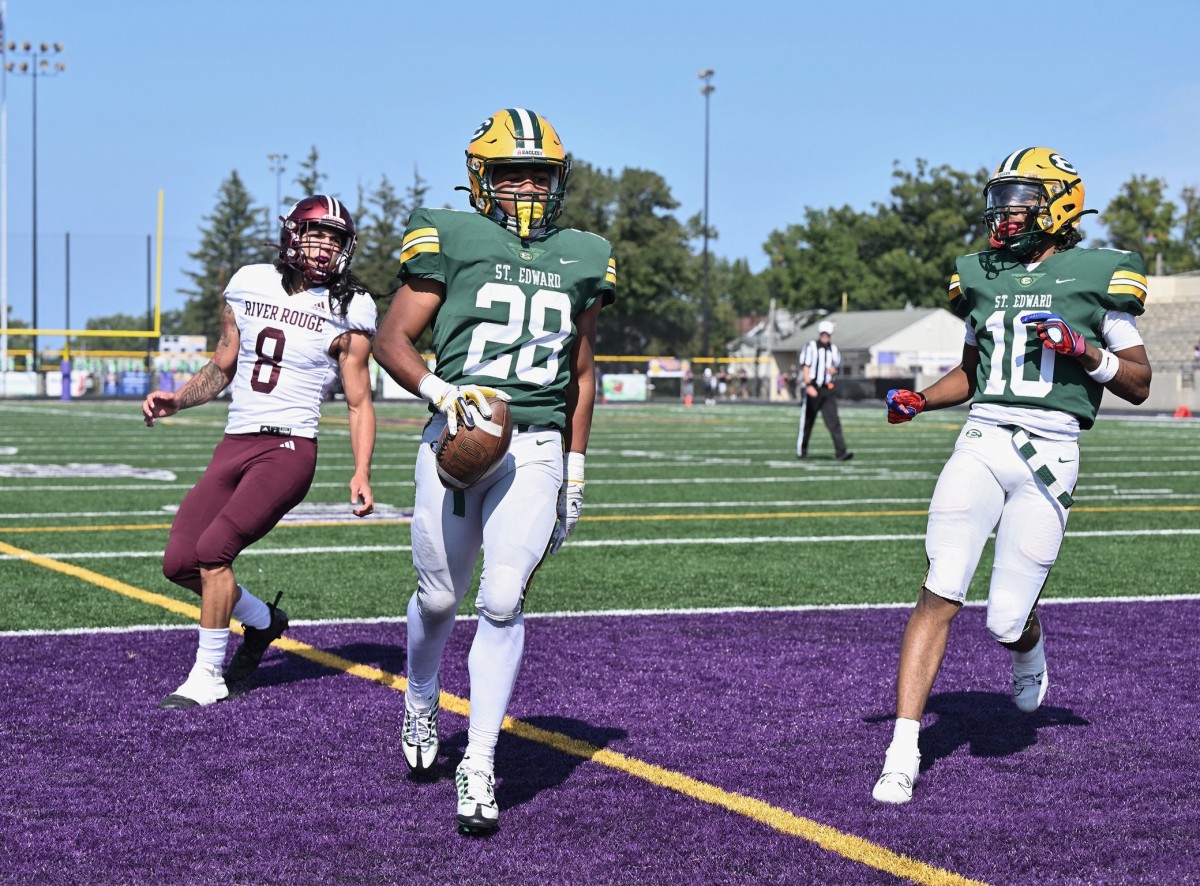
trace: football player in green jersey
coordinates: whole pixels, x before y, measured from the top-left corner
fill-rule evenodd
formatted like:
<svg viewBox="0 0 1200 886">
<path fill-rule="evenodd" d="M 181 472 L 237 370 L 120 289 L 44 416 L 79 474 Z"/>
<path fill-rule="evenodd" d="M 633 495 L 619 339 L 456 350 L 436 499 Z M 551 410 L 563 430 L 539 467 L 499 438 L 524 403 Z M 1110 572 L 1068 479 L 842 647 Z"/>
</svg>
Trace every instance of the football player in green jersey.
<svg viewBox="0 0 1200 886">
<path fill-rule="evenodd" d="M 466 151 L 472 212 L 420 208 L 412 214 L 402 243 L 398 289 L 375 342 L 375 359 L 398 383 L 428 399 L 432 414 L 417 455 L 412 550 L 419 585 L 407 608 L 409 670 L 402 740 L 406 762 L 415 773 L 430 770 L 438 756 L 439 662 L 482 548 L 483 564 L 476 604 L 479 616 L 469 658 L 470 718 L 466 751 L 456 773 L 459 829 L 469 834 L 495 830 L 499 813 L 494 794 L 493 755 L 524 650 L 523 600 L 529 580 L 547 552 L 556 552 L 575 527 L 583 506 L 585 455 L 596 397 L 594 352 L 598 311 L 615 298 L 616 268 L 609 242 L 593 234 L 556 227 L 572 165 L 553 127 L 542 116 L 521 107 L 500 110 L 477 128 Z M 439 480 L 433 449 L 444 428 L 473 423 L 472 409 L 490 419 L 487 397 L 498 394 L 508 400 L 515 427 L 507 456 L 479 482 L 465 490 L 446 489 Z M 432 373 L 414 344 L 431 325 L 436 362 Z"/>
<path fill-rule="evenodd" d="M 959 258 L 949 286 L 950 306 L 966 323 L 962 363 L 923 391 L 889 390 L 886 400 L 889 423 L 907 422 L 923 411 L 971 402 L 968 418 L 935 487 L 929 510 L 926 549 L 929 566 L 902 640 L 897 681 L 896 723 L 873 798 L 888 803 L 908 803 L 920 768 L 918 730 L 928 697 L 944 656 L 951 621 L 960 609 L 988 536 L 995 530 L 995 551 L 987 604 L 987 630 L 1011 655 L 1013 697 L 1019 710 L 1033 712 L 1042 703 L 1048 684 L 1042 627 L 1035 606 L 1061 545 L 1079 466 L 1078 435 L 1093 424 L 1104 389 L 1136 405 L 1148 396 L 1152 370 L 1134 319 L 1143 312 L 1147 286 L 1140 256 L 1111 249 L 1079 249 L 1078 219 L 1084 214 L 1084 186 L 1075 168 L 1061 155 L 1045 148 L 1026 148 L 1008 155 L 985 186 L 985 220 L 993 249 Z"/>
</svg>

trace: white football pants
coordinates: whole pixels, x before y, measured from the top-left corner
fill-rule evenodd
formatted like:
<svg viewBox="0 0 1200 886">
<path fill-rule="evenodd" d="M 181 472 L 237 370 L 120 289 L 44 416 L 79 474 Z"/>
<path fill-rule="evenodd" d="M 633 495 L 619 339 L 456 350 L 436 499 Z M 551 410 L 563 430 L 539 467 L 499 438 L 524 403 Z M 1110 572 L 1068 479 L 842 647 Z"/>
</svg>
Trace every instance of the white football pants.
<svg viewBox="0 0 1200 886">
<path fill-rule="evenodd" d="M 930 505 L 926 542 L 929 568 L 924 585 L 932 594 L 962 603 L 990 533 L 995 529 L 995 551 L 988 598 L 987 628 L 996 640 L 1005 644 L 1019 639 L 1057 555 L 1064 535 L 1068 512 L 1051 495 L 1016 448 L 1009 430 L 969 419 L 961 431 L 952 454 L 940 474 Z M 1077 442 L 1058 442 L 1030 435 L 1030 439 L 1064 488 L 1072 491 L 1078 478 L 1079 454 Z"/>
</svg>

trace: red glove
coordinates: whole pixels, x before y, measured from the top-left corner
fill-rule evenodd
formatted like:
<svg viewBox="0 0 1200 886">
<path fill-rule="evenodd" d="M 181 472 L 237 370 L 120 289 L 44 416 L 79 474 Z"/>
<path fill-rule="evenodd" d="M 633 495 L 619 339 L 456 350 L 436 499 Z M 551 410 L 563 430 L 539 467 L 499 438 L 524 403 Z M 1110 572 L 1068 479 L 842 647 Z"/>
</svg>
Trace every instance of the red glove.
<svg viewBox="0 0 1200 886">
<path fill-rule="evenodd" d="M 889 424 L 897 424 L 910 421 L 926 407 L 926 397 L 922 394 L 904 389 L 890 389 L 886 395 L 887 415 Z"/>
<path fill-rule="evenodd" d="M 1084 336 L 1071 328 L 1061 316 L 1047 312 L 1026 313 L 1020 317 L 1020 322 L 1036 324 L 1036 332 L 1045 347 L 1066 355 L 1078 357 L 1084 353 L 1086 342 Z"/>
</svg>

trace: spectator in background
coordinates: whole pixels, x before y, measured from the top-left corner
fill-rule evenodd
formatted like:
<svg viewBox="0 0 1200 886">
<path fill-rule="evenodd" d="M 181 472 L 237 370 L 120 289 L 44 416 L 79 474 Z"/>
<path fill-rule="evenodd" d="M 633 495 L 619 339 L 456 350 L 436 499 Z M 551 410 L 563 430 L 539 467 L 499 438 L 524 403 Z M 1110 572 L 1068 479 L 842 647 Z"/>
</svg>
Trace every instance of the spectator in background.
<svg viewBox="0 0 1200 886">
<path fill-rule="evenodd" d="M 799 392 L 799 370 L 797 364 L 791 363 L 785 377 L 789 400 L 795 400 Z"/>
<path fill-rule="evenodd" d="M 847 451 L 840 424 L 835 387 L 835 379 L 841 364 L 840 353 L 836 345 L 832 345 L 833 323 L 829 321 L 821 321 L 818 325 L 818 338 L 807 343 L 800 357 L 804 388 L 804 393 L 797 449 L 797 458 L 804 459 L 808 457 L 808 446 L 816 417 L 819 412 L 832 437 L 836 461 L 846 461 L 853 458 L 853 452 Z"/>
</svg>

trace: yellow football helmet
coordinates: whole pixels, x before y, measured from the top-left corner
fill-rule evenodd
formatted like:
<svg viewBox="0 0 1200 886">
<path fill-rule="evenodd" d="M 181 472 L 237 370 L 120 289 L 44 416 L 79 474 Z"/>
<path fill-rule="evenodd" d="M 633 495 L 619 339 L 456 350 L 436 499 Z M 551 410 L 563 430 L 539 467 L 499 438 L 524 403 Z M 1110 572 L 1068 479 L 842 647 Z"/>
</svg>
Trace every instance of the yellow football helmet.
<svg viewBox="0 0 1200 886">
<path fill-rule="evenodd" d="M 571 164 L 555 129 L 547 120 L 535 112 L 520 108 L 501 109 L 481 123 L 472 136 L 466 154 L 472 206 L 480 213 L 525 239 L 539 236 L 561 214 Z M 550 167 L 552 174 L 550 191 L 545 197 L 496 189 L 493 183 L 493 170 L 503 164 Z M 499 199 L 515 202 L 516 216 L 511 218 L 499 204 Z"/>
<path fill-rule="evenodd" d="M 1018 150 L 1008 155 L 996 169 L 984 188 L 985 208 L 983 219 L 989 234 L 989 241 L 994 248 L 1007 248 L 1019 257 L 1031 253 L 1044 235 L 1055 235 L 1073 226 L 1084 213 L 1085 190 L 1081 179 L 1075 167 L 1061 155 L 1043 146 Z"/>
</svg>

